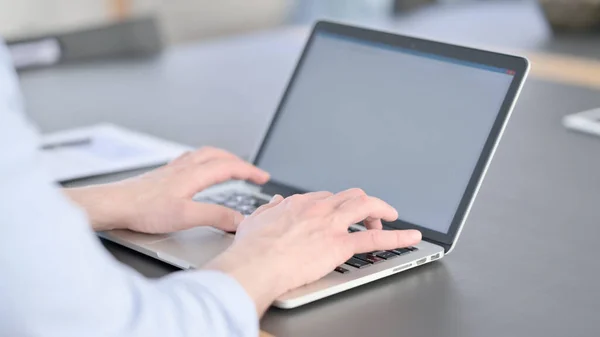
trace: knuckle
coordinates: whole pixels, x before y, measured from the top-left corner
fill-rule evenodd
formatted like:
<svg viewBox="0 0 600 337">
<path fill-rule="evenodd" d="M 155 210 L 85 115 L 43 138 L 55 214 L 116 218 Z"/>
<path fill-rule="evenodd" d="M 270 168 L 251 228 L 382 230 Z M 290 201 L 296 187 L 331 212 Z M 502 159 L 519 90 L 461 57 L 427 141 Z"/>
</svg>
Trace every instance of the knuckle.
<svg viewBox="0 0 600 337">
<path fill-rule="evenodd" d="M 208 153 L 214 152 L 216 149 L 214 147 L 210 146 L 203 146 L 197 150 L 196 153 L 200 154 L 201 153 L 205 154 Z"/>
<path fill-rule="evenodd" d="M 365 191 L 363 189 L 359 188 L 353 188 L 348 191 L 352 193 L 352 194 L 361 195 L 366 195 Z"/>
<path fill-rule="evenodd" d="M 295 203 L 293 204 L 300 202 L 303 198 L 304 200 L 304 196 L 300 194 L 295 194 L 285 199 L 289 202 L 287 203 Z"/>
<path fill-rule="evenodd" d="M 365 194 L 358 196 L 357 198 L 359 202 L 364 204 L 365 203 L 369 203 L 371 200 L 371 198 Z"/>
<path fill-rule="evenodd" d="M 296 194 L 292 195 L 288 196 L 290 197 L 285 198 L 285 203 L 289 205 L 290 204 L 296 204 L 294 203 L 298 202 L 298 198 L 300 198 L 300 196 L 299 194 Z"/>
<path fill-rule="evenodd" d="M 323 192 L 323 196 L 330 197 L 334 195 L 334 193 L 330 191 L 323 191 L 322 194 Z"/>
</svg>

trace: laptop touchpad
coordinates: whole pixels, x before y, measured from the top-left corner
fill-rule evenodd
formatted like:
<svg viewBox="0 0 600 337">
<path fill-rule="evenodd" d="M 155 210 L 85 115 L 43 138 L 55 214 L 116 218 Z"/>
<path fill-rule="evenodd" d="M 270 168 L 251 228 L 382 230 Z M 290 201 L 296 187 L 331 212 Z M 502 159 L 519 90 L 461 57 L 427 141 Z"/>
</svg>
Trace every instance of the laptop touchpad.
<svg viewBox="0 0 600 337">
<path fill-rule="evenodd" d="M 208 227 L 201 227 L 173 233 L 169 235 L 166 239 L 154 242 L 148 245 L 150 249 L 157 252 L 164 259 L 174 258 L 174 260 L 184 261 L 192 267 L 199 268 L 229 247 L 233 242 L 233 235 Z"/>
</svg>

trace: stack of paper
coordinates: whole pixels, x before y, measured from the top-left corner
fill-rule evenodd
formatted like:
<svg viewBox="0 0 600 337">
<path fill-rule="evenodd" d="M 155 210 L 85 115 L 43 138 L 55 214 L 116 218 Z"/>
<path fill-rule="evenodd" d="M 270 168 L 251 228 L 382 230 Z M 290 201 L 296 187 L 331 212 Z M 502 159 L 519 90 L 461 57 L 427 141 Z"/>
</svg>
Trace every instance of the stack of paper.
<svg viewBox="0 0 600 337">
<path fill-rule="evenodd" d="M 41 148 L 43 165 L 56 181 L 60 182 L 87 177 L 112 173 L 164 164 L 174 159 L 192 148 L 110 124 L 100 124 L 95 126 L 73 129 L 45 135 L 42 138 Z"/>
</svg>

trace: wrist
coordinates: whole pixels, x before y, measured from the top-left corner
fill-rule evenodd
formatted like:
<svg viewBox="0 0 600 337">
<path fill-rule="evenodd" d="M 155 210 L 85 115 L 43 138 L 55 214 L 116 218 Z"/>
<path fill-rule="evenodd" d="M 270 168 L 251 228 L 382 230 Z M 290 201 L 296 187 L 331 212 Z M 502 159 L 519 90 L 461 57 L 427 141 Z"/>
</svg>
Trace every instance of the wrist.
<svg viewBox="0 0 600 337">
<path fill-rule="evenodd" d="M 127 227 L 127 216 L 123 209 L 126 204 L 119 201 L 119 196 L 118 189 L 111 183 L 106 185 L 100 185 L 77 188 L 68 188 L 63 190 L 68 197 L 86 211 L 90 222 L 95 231 L 102 231 L 114 229 L 122 229 Z"/>
<path fill-rule="evenodd" d="M 206 265 L 204 269 L 217 270 L 226 273 L 237 281 L 245 290 L 248 295 L 255 303 L 258 316 L 262 316 L 276 298 L 285 293 L 287 290 L 282 274 L 275 261 L 270 261 L 257 256 L 248 256 L 248 254 L 243 254 L 243 248 L 240 252 L 235 245 Z"/>
</svg>

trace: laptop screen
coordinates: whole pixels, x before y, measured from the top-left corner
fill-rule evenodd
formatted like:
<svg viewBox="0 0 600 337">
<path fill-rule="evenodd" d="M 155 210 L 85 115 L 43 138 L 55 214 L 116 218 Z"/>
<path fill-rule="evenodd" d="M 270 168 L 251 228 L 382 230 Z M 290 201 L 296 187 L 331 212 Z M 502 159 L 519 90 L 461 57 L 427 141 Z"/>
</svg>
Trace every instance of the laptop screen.
<svg viewBox="0 0 600 337">
<path fill-rule="evenodd" d="M 368 194 L 381 198 L 398 210 L 400 220 L 443 233 L 447 233 L 511 84 L 515 71 L 487 66 L 353 38 L 328 32 L 317 32 L 282 105 L 275 123 L 261 150 L 258 165 L 271 173 L 275 180 L 303 190 L 327 190 L 336 192 L 353 187 L 363 188 Z"/>
</svg>

